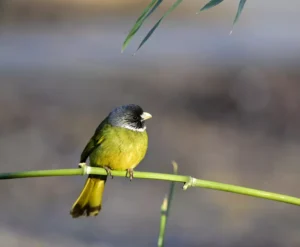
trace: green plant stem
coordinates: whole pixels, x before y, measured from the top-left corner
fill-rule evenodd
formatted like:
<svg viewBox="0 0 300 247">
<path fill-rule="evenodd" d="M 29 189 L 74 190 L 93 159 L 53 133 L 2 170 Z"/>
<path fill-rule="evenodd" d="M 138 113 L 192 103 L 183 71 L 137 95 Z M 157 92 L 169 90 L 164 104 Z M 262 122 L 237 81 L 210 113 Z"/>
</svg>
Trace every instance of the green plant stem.
<svg viewBox="0 0 300 247">
<path fill-rule="evenodd" d="M 163 247 L 164 245 L 165 233 L 168 217 L 170 213 L 171 203 L 173 198 L 175 182 L 172 181 L 170 184 L 169 194 L 165 196 L 163 202 L 161 206 L 161 215 L 160 228 L 158 240 L 158 247 Z M 173 168 L 173 173 L 176 174 L 178 173 L 178 166 L 176 162 L 174 161 L 172 162 Z"/>
<path fill-rule="evenodd" d="M 134 178 L 160 180 L 178 182 L 184 183 L 184 189 L 191 187 L 200 187 L 210 189 L 223 191 L 240 194 L 261 198 L 276 201 L 287 203 L 289 204 L 300 205 L 300 198 L 259 190 L 244 187 L 221 183 L 205 180 L 198 179 L 188 176 L 168 174 L 147 172 L 134 171 Z M 4 173 L 0 174 L 0 179 L 11 179 L 20 178 L 37 177 L 60 176 L 71 176 L 91 174 L 101 175 L 105 175 L 107 174 L 105 170 L 101 168 L 88 167 L 89 169 L 82 168 L 74 169 L 43 170 L 32 171 L 28 171 L 9 173 Z M 111 174 L 115 176 L 125 177 L 126 171 L 112 171 Z"/>
<path fill-rule="evenodd" d="M 0 174 L 0 180 L 11 179 L 24 178 L 37 177 L 41 177 L 60 176 L 68 176 L 85 175 L 83 171 L 83 169 L 77 169 L 65 169 L 49 170 L 45 170 L 25 171 L 8 173 L 4 173 Z"/>
<path fill-rule="evenodd" d="M 163 247 L 164 245 L 164 241 L 165 231 L 167 222 L 168 212 L 167 214 L 168 206 L 168 198 L 169 197 L 165 196 L 163 202 L 161 206 L 161 213 L 160 228 L 158 240 L 158 247 Z M 173 181 L 172 183 L 174 183 Z"/>
</svg>

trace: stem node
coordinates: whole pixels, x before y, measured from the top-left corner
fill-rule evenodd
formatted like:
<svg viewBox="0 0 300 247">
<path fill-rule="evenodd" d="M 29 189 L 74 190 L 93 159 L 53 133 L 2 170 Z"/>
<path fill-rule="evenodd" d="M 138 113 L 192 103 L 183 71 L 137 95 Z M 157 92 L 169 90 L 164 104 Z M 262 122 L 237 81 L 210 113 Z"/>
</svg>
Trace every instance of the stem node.
<svg viewBox="0 0 300 247">
<path fill-rule="evenodd" d="M 87 175 L 91 174 L 91 167 L 87 165 L 85 164 L 87 163 L 79 163 L 79 168 L 82 168 L 82 175 Z"/>
<path fill-rule="evenodd" d="M 189 187 L 193 187 L 195 185 L 196 179 L 197 178 L 190 177 L 189 178 L 188 182 L 185 183 L 183 187 L 183 190 L 187 190 Z"/>
</svg>

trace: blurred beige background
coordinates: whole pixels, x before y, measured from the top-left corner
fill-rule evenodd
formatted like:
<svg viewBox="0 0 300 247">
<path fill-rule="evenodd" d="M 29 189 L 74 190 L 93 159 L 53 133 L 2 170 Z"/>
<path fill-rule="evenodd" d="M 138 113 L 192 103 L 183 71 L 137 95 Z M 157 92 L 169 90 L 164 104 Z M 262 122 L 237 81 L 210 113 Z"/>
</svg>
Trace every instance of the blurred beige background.
<svg viewBox="0 0 300 247">
<path fill-rule="evenodd" d="M 136 56 L 132 56 L 142 38 L 173 1 L 166 1 L 144 26 L 124 53 L 120 53 L 123 40 L 148 1 L 136 0 L 125 1 L 67 0 L 1 0 L 0 38 L 0 154 L 1 172 L 37 169 L 67 168 L 76 167 L 83 147 L 101 120 L 118 104 L 137 103 L 154 116 L 148 125 L 150 139 L 148 155 L 138 170 L 161 172 L 172 172 L 171 161 L 177 160 L 180 173 L 201 178 L 287 194 L 300 197 L 300 133 L 299 129 L 300 117 L 300 35 L 299 31 L 300 11 L 299 1 L 267 1 L 249 0 L 232 35 L 228 36 L 239 1 L 226 1 L 212 10 L 195 15 L 206 1 L 184 1 L 175 12 L 170 15 Z M 118 177 L 108 181 L 104 197 L 103 212 L 95 218 L 73 220 L 69 214 L 70 207 L 83 186 L 85 177 L 57 177 L 1 181 L 0 226 L 1 246 L 11 247 L 56 246 L 104 246 L 156 246 L 161 202 L 169 187 L 168 182 L 136 180 L 132 182 Z M 191 189 L 184 192 L 178 183 L 166 235 L 166 246 L 205 246 L 228 247 L 299 246 L 300 207 L 238 195 L 201 189 Z"/>
</svg>

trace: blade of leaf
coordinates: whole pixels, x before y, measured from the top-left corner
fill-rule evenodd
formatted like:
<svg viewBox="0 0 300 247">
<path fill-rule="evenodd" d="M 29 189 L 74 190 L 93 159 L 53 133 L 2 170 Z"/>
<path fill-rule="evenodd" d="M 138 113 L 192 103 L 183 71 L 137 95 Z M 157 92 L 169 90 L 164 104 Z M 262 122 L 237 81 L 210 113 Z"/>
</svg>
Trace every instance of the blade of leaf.
<svg viewBox="0 0 300 247">
<path fill-rule="evenodd" d="M 205 6 L 201 8 L 199 12 L 209 9 L 221 3 L 222 2 L 224 1 L 222 0 L 212 0 L 208 2 Z"/>
<path fill-rule="evenodd" d="M 147 34 L 140 44 L 138 48 L 134 54 L 135 55 L 136 53 L 143 45 L 149 38 L 158 26 L 162 20 L 164 18 L 160 18 L 160 19 L 154 26 Z"/>
<path fill-rule="evenodd" d="M 136 53 L 144 44 L 150 37 L 156 29 L 160 24 L 162 20 L 170 14 L 183 0 L 177 0 L 164 14 L 159 20 L 152 28 L 147 34 L 140 44 L 134 55 L 136 54 Z"/>
<path fill-rule="evenodd" d="M 148 12 L 152 9 L 155 4 L 157 4 L 158 0 L 152 0 L 149 5 L 145 8 L 140 16 L 129 32 L 123 43 L 121 52 L 123 52 L 128 45 L 131 40 L 135 34 L 139 29 L 143 23 Z"/>
<path fill-rule="evenodd" d="M 237 12 L 236 16 L 234 20 L 233 25 L 237 22 L 240 16 L 246 2 L 246 0 L 240 0 L 240 1 Z"/>
<path fill-rule="evenodd" d="M 154 6 L 147 14 L 145 17 L 144 22 L 146 18 L 147 19 L 156 9 L 162 2 L 164 0 L 157 0 L 157 2 Z"/>
<path fill-rule="evenodd" d="M 143 24 L 146 19 L 151 15 L 162 2 L 164 0 L 152 0 L 149 5 L 145 8 L 140 16 L 137 20 L 133 27 L 131 29 L 129 33 L 125 39 L 123 43 L 121 52 L 123 52 L 126 48 L 133 37 Z"/>
<path fill-rule="evenodd" d="M 238 20 L 240 16 L 246 2 L 246 0 L 240 0 L 237 12 L 235 18 L 233 22 L 232 29 L 230 33 L 230 35 L 233 31 L 233 28 L 236 23 Z"/>
</svg>

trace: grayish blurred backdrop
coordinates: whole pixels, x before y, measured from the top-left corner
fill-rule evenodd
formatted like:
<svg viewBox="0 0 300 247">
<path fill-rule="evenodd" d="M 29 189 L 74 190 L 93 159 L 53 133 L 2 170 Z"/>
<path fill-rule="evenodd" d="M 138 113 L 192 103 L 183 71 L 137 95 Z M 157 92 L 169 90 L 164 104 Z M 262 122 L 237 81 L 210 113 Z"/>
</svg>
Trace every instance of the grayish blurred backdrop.
<svg viewBox="0 0 300 247">
<path fill-rule="evenodd" d="M 299 29 L 300 5 L 298 0 L 247 1 L 244 11 L 232 35 L 228 35 L 239 1 L 226 1 L 212 10 L 195 15 L 206 1 L 185 1 L 175 12 L 171 14 L 136 56 L 132 56 L 142 38 L 173 1 L 166 1 L 145 25 L 124 53 L 120 53 L 123 40 L 140 13 L 149 1 L 69 0 L 0 0 L 0 7 L 0 156 L 1 172 L 37 169 L 72 168 L 77 166 L 81 151 L 99 123 L 111 109 L 121 104 L 137 103 L 154 116 L 148 124 L 150 140 L 148 153 L 138 170 L 161 172 L 172 172 L 171 160 L 177 160 L 180 173 L 205 179 L 268 190 L 300 197 L 300 83 L 300 34 Z M 120 246 L 156 246 L 161 202 L 169 187 L 167 182 L 140 180 L 129 181 L 122 178 L 108 180 L 104 198 L 103 211 L 95 218 L 71 219 L 69 209 L 83 186 L 85 177 L 55 177 L 1 181 L 0 220 L 0 243 L 4 247 L 93 246 L 105 247 Z M 224 247 L 299 246 L 300 209 L 295 206 L 221 192 L 198 189 L 183 191 L 178 183 L 167 231 L 166 246 L 209 246 Z"/>
</svg>

